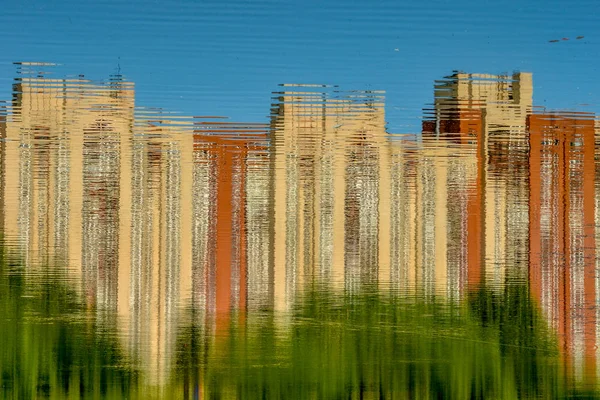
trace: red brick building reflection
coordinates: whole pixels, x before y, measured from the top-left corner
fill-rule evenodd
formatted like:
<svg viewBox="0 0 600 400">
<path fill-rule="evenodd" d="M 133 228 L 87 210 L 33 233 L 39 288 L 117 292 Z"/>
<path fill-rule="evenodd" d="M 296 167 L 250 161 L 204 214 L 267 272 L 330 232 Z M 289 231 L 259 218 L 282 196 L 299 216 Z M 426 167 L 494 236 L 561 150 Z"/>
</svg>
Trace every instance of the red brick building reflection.
<svg viewBox="0 0 600 400">
<path fill-rule="evenodd" d="M 207 198 L 194 201 L 196 208 L 193 213 L 196 217 L 200 213 L 204 214 L 204 227 L 195 225 L 194 232 L 204 228 L 203 234 L 198 235 L 193 241 L 203 249 L 203 254 L 195 255 L 193 278 L 193 296 L 202 302 L 208 312 L 216 316 L 217 329 L 227 328 L 232 310 L 246 310 L 247 292 L 246 187 L 248 159 L 251 153 L 266 149 L 266 136 L 265 127 L 260 124 L 240 124 L 217 122 L 200 122 L 195 124 L 194 137 L 194 196 L 207 196 Z"/>
<path fill-rule="evenodd" d="M 528 119 L 528 128 L 530 135 L 530 255 L 529 278 L 532 295 L 539 303 L 544 314 L 559 334 L 568 369 L 577 376 L 594 376 L 596 367 L 596 323 L 595 264 L 594 175 L 595 171 L 594 148 L 594 123 L 592 114 L 531 114 Z"/>
</svg>

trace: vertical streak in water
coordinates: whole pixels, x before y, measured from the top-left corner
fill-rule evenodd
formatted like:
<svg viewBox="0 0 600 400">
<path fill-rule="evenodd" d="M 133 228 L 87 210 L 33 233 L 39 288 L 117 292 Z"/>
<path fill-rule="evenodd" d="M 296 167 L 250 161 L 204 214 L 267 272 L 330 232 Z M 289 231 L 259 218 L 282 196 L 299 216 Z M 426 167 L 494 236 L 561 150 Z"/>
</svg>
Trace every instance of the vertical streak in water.
<svg viewBox="0 0 600 400">
<path fill-rule="evenodd" d="M 436 264 L 435 255 L 435 223 L 436 201 L 435 191 L 436 183 L 436 177 L 434 173 L 434 162 L 432 159 L 423 157 L 419 163 L 421 170 L 419 179 L 420 195 L 416 202 L 422 206 L 420 218 L 418 218 L 421 230 L 419 235 L 422 239 L 421 246 L 419 246 L 420 253 L 417 276 L 418 292 L 425 298 L 431 298 L 434 292 L 435 276 L 433 272 Z"/>
<path fill-rule="evenodd" d="M 6 142 L 7 136 L 6 127 L 8 111 L 8 107 L 4 104 L 0 104 L 0 231 L 4 237 L 6 233 L 5 227 L 6 209 L 6 178 L 7 156 L 7 149 Z M 4 103 L 1 100 L 0 103 Z M 15 212 L 12 209 L 11 212 Z M 1 239 L 5 241 L 5 238 Z"/>
<path fill-rule="evenodd" d="M 31 237 L 32 189 L 33 185 L 32 166 L 32 155 L 30 135 L 30 130 L 24 130 L 20 132 L 19 151 L 19 198 L 18 221 L 19 249 L 25 266 L 30 266 L 31 258 L 30 250 Z"/>
<path fill-rule="evenodd" d="M 568 260 L 570 280 L 570 304 L 569 317 L 572 323 L 571 332 L 573 340 L 571 345 L 573 353 L 574 375 L 577 380 L 581 380 L 584 374 L 585 340 L 585 304 L 584 281 L 585 264 L 583 243 L 584 227 L 583 215 L 584 216 L 582 193 L 583 194 L 581 178 L 583 171 L 582 153 L 571 147 L 575 144 L 583 145 L 582 140 L 575 137 L 571 137 L 566 140 L 565 146 L 571 154 L 565 166 L 567 177 L 567 210 L 566 221 L 568 225 L 568 235 L 569 247 Z"/>
<path fill-rule="evenodd" d="M 595 238 L 595 245 L 594 249 L 595 259 L 595 274 L 594 278 L 595 296 L 595 302 L 594 306 L 595 314 L 595 320 L 600 322 L 600 176 L 599 174 L 600 170 L 598 161 L 595 157 L 594 164 L 594 197 L 595 201 L 594 214 Z M 597 344 L 595 349 L 596 355 L 595 359 L 596 367 L 596 381 L 600 381 L 600 344 L 600 324 L 596 323 L 595 330 L 595 343 Z M 600 148 L 598 140 L 600 136 L 600 121 L 596 116 L 594 119 L 594 155 L 600 154 Z"/>
<path fill-rule="evenodd" d="M 285 178 L 284 183 L 289 182 L 285 187 L 285 270 L 285 276 L 283 284 L 284 288 L 285 303 L 284 307 L 287 309 L 294 297 L 297 279 L 298 269 L 299 247 L 300 214 L 298 186 L 299 186 L 299 162 L 297 152 L 297 144 L 293 142 L 290 146 L 285 148 L 290 152 L 283 155 L 285 162 Z"/>
<path fill-rule="evenodd" d="M 269 307 L 273 301 L 272 269 L 271 244 L 272 224 L 269 213 L 272 206 L 270 195 L 271 188 L 269 155 L 263 145 L 249 152 L 246 163 L 246 200 L 244 205 L 245 211 L 247 239 L 247 271 L 248 305 L 249 310 L 263 309 Z"/>
<path fill-rule="evenodd" d="M 224 147 L 231 147 L 225 151 L 232 151 L 232 156 L 231 185 L 232 189 L 231 194 L 231 212 L 232 216 L 231 237 L 231 296 L 230 303 L 233 309 L 237 309 L 240 304 L 240 296 L 244 295 L 241 285 L 245 283 L 245 277 L 241 275 L 246 273 L 240 269 L 246 265 L 244 252 L 243 239 L 245 228 L 243 224 L 243 205 L 244 197 L 242 192 L 243 188 L 243 177 L 245 173 L 243 170 L 244 162 L 242 150 L 235 145 L 225 144 Z"/>
<path fill-rule="evenodd" d="M 209 153 L 204 147 L 204 143 L 194 143 L 194 150 L 193 181 L 193 208 L 192 212 L 193 218 L 192 233 L 193 253 L 193 279 L 193 304 L 199 312 L 198 318 L 202 318 L 204 312 L 207 308 L 207 279 L 208 267 L 211 263 L 210 248 L 210 239 L 213 235 L 211 228 L 211 221 L 213 221 L 211 210 L 212 205 L 215 204 L 211 194 L 215 191 L 211 188 L 210 177 L 211 165 L 212 161 Z"/>
<path fill-rule="evenodd" d="M 466 286 L 467 279 L 465 266 L 468 264 L 467 243 L 468 238 L 467 229 L 467 219 L 468 189 L 465 184 L 468 180 L 469 175 L 468 170 L 468 166 L 464 159 L 472 158 L 467 154 L 461 154 L 461 157 L 454 157 L 449 160 L 448 171 L 448 252 L 447 261 L 448 297 L 450 301 L 457 302 L 460 300 Z"/>
<path fill-rule="evenodd" d="M 409 207 L 408 193 L 411 189 L 408 185 L 406 177 L 405 153 L 400 139 L 396 143 L 392 143 L 392 153 L 390 163 L 390 178 L 391 182 L 390 199 L 390 224 L 391 228 L 390 237 L 390 262 L 391 266 L 390 281 L 392 293 L 407 293 L 409 284 L 408 271 L 410 264 L 409 254 L 408 250 L 410 246 Z"/>
<path fill-rule="evenodd" d="M 68 133 L 64 127 L 60 131 L 57 142 L 57 147 L 55 151 L 56 163 L 54 193 L 55 191 L 54 216 L 54 246 L 56 250 L 56 254 L 61 263 L 68 263 L 69 251 L 69 216 L 70 212 L 69 201 L 69 192 L 70 160 L 69 137 Z"/>
<path fill-rule="evenodd" d="M 34 239 L 33 250 L 40 258 L 42 262 L 47 263 L 49 260 L 47 256 L 50 249 L 48 238 L 49 217 L 49 201 L 50 195 L 49 191 L 51 179 L 50 174 L 50 146 L 51 134 L 48 126 L 52 122 L 44 119 L 44 121 L 47 125 L 34 128 L 33 137 L 34 141 L 33 146 L 34 168 L 33 172 L 35 200 L 33 233 Z M 49 119 L 51 117 L 45 116 Z"/>
<path fill-rule="evenodd" d="M 334 228 L 334 196 L 330 195 L 334 192 L 334 176 L 335 150 L 336 142 L 328 134 L 323 140 L 321 147 L 322 151 L 317 162 L 317 187 L 315 195 L 319 204 L 318 208 L 319 212 L 316 231 L 318 232 L 318 258 L 316 261 L 318 264 L 318 276 L 321 282 L 328 282 L 333 278 L 332 275 Z M 325 131 L 325 127 L 321 128 Z"/>
<path fill-rule="evenodd" d="M 131 241 L 130 292 L 129 303 L 131 319 L 129 332 L 130 348 L 130 354 L 135 362 L 139 362 L 139 349 L 134 345 L 140 343 L 143 305 L 144 281 L 144 267 L 148 265 L 147 252 L 144 248 L 146 223 L 145 212 L 147 195 L 145 189 L 147 182 L 147 176 L 146 147 L 144 141 L 140 140 L 141 134 L 136 134 L 133 139 L 131 159 L 132 167 L 131 198 L 132 209 L 131 214 L 132 223 L 131 230 Z"/>
<path fill-rule="evenodd" d="M 166 146 L 166 160 L 164 185 L 165 201 L 164 230 L 162 228 L 164 244 L 164 261 L 163 268 L 165 293 L 164 294 L 164 338 L 162 338 L 165 353 L 160 355 L 160 359 L 163 369 L 158 376 L 163 376 L 167 373 L 172 356 L 171 351 L 174 346 L 174 335 L 171 331 L 177 327 L 177 310 L 179 298 L 180 270 L 181 256 L 180 252 L 181 244 L 180 220 L 181 210 L 181 153 L 179 144 L 175 142 L 169 142 Z"/>
<path fill-rule="evenodd" d="M 83 220 L 83 250 L 82 269 L 84 273 L 84 281 L 90 301 L 94 304 L 116 310 L 118 266 L 119 190 L 120 165 L 119 134 L 115 129 L 112 121 L 108 119 L 107 115 L 99 112 L 84 131 L 84 164 L 83 181 L 84 185 Z"/>
<path fill-rule="evenodd" d="M 304 121 L 298 125 L 297 135 L 301 135 L 296 142 L 297 162 L 296 171 L 298 182 L 297 192 L 298 202 L 298 243 L 297 280 L 293 283 L 296 285 L 311 281 L 315 259 L 314 254 L 314 246 L 316 241 L 314 215 L 316 211 L 315 184 L 315 168 L 317 155 L 316 150 L 320 145 L 323 138 L 323 131 L 322 127 L 324 120 L 322 113 L 323 103 L 317 102 L 305 106 L 303 112 L 306 116 Z"/>
</svg>

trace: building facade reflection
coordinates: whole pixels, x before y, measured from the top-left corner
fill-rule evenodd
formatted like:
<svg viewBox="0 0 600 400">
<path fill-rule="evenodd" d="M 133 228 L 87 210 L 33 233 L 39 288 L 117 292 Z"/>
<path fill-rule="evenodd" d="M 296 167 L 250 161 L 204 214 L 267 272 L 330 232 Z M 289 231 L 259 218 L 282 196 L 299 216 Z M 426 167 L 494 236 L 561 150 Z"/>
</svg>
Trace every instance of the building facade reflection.
<svg viewBox="0 0 600 400">
<path fill-rule="evenodd" d="M 462 237 L 466 237 L 464 267 L 468 282 L 473 286 L 485 281 L 493 285 L 503 285 L 507 265 L 518 266 L 527 261 L 527 241 L 523 242 L 528 230 L 528 211 L 527 182 L 529 178 L 527 158 L 528 138 L 526 119 L 532 107 L 532 78 L 530 73 L 516 73 L 510 76 L 456 73 L 435 84 L 435 102 L 429 116 L 423 125 L 423 141 L 442 141 L 447 148 L 457 147 L 467 152 L 463 158 L 466 175 L 463 183 L 453 187 L 462 192 L 451 195 L 458 199 L 464 198 L 467 210 L 462 221 L 453 221 L 458 225 L 451 229 Z M 519 276 L 525 271 L 512 271 Z"/>
<path fill-rule="evenodd" d="M 314 281 L 335 285 L 341 284 L 349 290 L 354 290 L 362 283 L 376 283 L 381 276 L 389 280 L 390 246 L 389 232 L 390 204 L 389 138 L 386 133 L 382 92 L 341 92 L 332 88 L 300 85 L 285 85 L 286 91 L 276 94 L 272 115 L 271 139 L 272 179 L 274 290 L 276 309 L 287 309 L 292 303 L 297 289 Z"/>
<path fill-rule="evenodd" d="M 172 368 L 177 328 L 193 319 L 210 336 L 225 336 L 230 322 L 250 311 L 269 309 L 289 312 L 307 288 L 321 287 L 337 293 L 355 293 L 373 287 L 400 295 L 456 302 L 483 285 L 499 292 L 513 281 L 526 281 L 548 324 L 559 334 L 566 365 L 578 376 L 597 375 L 598 311 L 597 255 L 598 237 L 598 120 L 592 114 L 537 111 L 532 108 L 532 74 L 518 73 L 507 76 L 456 73 L 435 84 L 434 101 L 419 135 L 391 135 L 386 131 L 384 93 L 346 90 L 320 85 L 285 85 L 274 95 L 269 124 L 235 123 L 216 117 L 183 117 L 161 110 L 136 107 L 133 84 L 118 74 L 101 83 L 80 77 L 59 79 L 49 77 L 50 65 L 20 64 L 11 103 L 0 109 L 0 131 L 2 151 L 2 228 L 4 244 L 18 251 L 26 267 L 33 272 L 48 265 L 64 265 L 92 312 L 104 315 L 119 327 L 130 357 L 145 366 L 152 381 L 161 382 Z"/>
<path fill-rule="evenodd" d="M 544 314 L 561 336 L 563 349 L 570 367 L 575 368 L 576 376 L 595 375 L 596 362 L 597 334 L 596 298 L 597 288 L 595 224 L 595 154 L 594 150 L 595 134 L 593 115 L 577 113 L 536 113 L 529 116 L 531 180 L 530 189 L 530 261 L 529 278 L 532 294 L 539 301 Z"/>
</svg>

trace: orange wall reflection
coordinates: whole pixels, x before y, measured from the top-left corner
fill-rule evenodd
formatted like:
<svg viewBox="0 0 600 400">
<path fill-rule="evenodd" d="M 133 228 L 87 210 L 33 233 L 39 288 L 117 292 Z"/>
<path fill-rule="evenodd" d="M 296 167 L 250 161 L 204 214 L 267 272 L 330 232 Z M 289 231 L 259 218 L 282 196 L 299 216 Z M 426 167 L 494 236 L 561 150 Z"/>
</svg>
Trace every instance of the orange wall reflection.
<svg viewBox="0 0 600 400">
<path fill-rule="evenodd" d="M 65 266 L 92 312 L 114 311 L 130 356 L 151 367 L 151 374 L 158 382 L 168 374 L 177 329 L 192 308 L 194 317 L 209 332 L 225 335 L 228 323 L 248 310 L 271 308 L 289 311 L 307 286 L 324 284 L 328 290 L 354 292 L 371 285 L 408 294 L 458 301 L 472 288 L 483 285 L 499 291 L 510 281 L 528 279 L 534 296 L 547 320 L 561 335 L 566 364 L 579 376 L 596 374 L 598 286 L 596 282 L 599 210 L 596 189 L 595 142 L 598 130 L 593 114 L 533 111 L 531 73 L 500 76 L 456 73 L 436 83 L 434 101 L 419 135 L 391 135 L 386 131 L 384 93 L 371 91 L 344 91 L 324 85 L 286 85 L 274 95 L 269 124 L 233 123 L 218 117 L 184 117 L 161 110 L 136 107 L 133 84 L 119 75 L 98 83 L 83 78 L 51 79 L 38 70 L 52 66 L 22 64 L 14 86 L 13 102 L 0 112 L 2 159 L 2 224 L 5 244 L 20 252 L 26 267 L 33 271 L 51 264 Z"/>
</svg>

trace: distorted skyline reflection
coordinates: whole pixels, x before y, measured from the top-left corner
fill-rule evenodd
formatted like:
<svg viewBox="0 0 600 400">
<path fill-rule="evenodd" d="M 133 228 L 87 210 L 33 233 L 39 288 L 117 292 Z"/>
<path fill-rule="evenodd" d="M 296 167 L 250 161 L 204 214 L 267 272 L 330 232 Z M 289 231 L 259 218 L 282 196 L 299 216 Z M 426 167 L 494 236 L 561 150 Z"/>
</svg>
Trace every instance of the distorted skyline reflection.
<svg viewBox="0 0 600 400">
<path fill-rule="evenodd" d="M 600 305 L 599 262 L 600 183 L 596 164 L 600 126 L 595 114 L 549 110 L 533 105 L 533 75 L 526 72 L 498 76 L 457 72 L 433 84 L 434 103 L 425 110 L 421 133 L 397 136 L 386 131 L 384 91 L 346 90 L 327 85 L 283 84 L 272 94 L 271 123 L 233 122 L 218 116 L 184 116 L 136 105 L 134 84 L 119 74 L 98 83 L 80 77 L 59 79 L 46 75 L 52 64 L 19 63 L 11 100 L 0 113 L 2 144 L 1 220 L 3 244 L 20 257 L 26 270 L 34 275 L 53 265 L 65 270 L 89 311 L 115 318 L 120 344 L 153 385 L 167 382 L 176 366 L 178 328 L 187 324 L 202 326 L 205 337 L 224 337 L 232 323 L 265 310 L 280 312 L 282 326 L 305 292 L 317 287 L 330 293 L 351 294 L 373 289 L 396 296 L 457 305 L 482 286 L 500 294 L 510 285 L 525 284 L 549 328 L 557 335 L 566 373 L 576 381 L 595 385 L 599 371 Z"/>
</svg>

